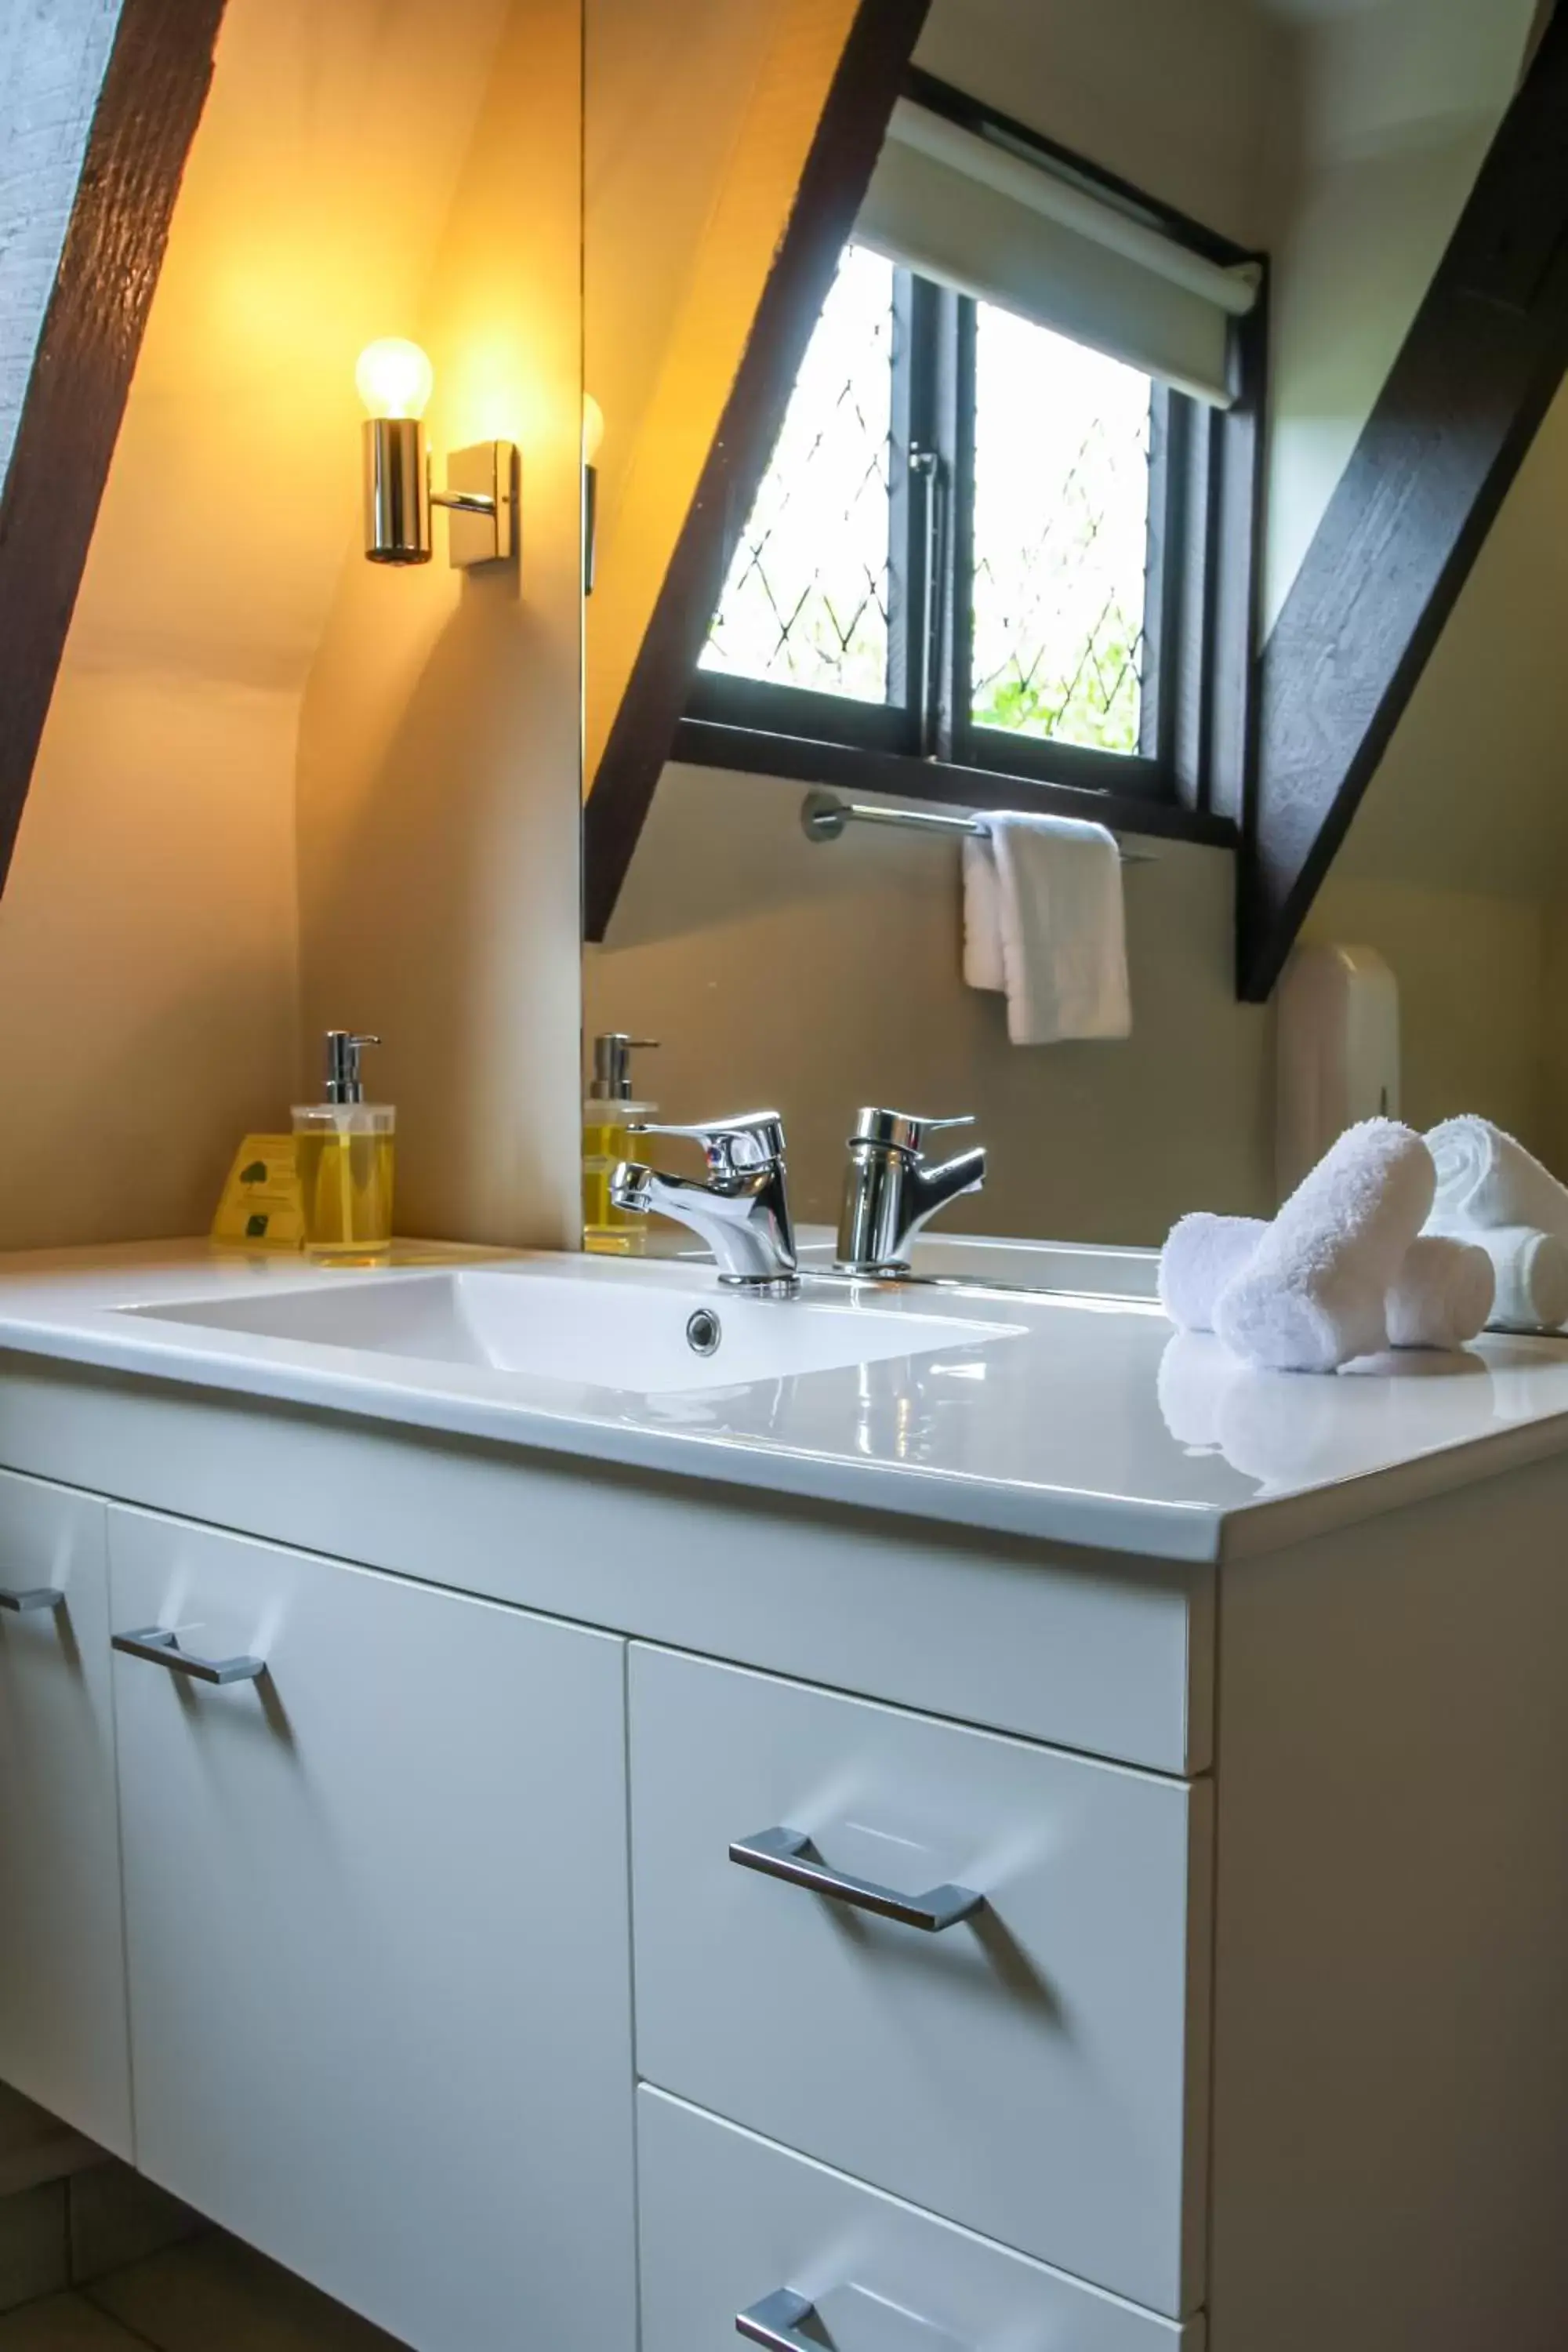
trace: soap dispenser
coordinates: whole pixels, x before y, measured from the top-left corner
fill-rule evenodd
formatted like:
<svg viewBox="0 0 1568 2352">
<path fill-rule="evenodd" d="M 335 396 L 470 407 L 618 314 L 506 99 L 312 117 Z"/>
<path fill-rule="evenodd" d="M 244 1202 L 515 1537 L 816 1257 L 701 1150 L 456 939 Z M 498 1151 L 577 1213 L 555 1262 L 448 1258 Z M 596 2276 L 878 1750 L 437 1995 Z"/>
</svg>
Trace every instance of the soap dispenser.
<svg viewBox="0 0 1568 2352">
<path fill-rule="evenodd" d="M 633 1121 L 651 1119 L 658 1107 L 652 1101 L 632 1099 L 631 1052 L 656 1048 L 658 1041 L 634 1038 L 624 1033 L 606 1033 L 595 1037 L 593 1075 L 583 1109 L 583 1190 L 584 1249 L 597 1254 L 640 1255 L 644 1247 L 647 1219 L 616 1208 L 608 1194 L 615 1166 L 637 1156 L 636 1140 L 628 1132 Z"/>
<path fill-rule="evenodd" d="M 395 1111 L 392 1106 L 365 1103 L 361 1071 L 362 1049 L 381 1043 L 378 1037 L 330 1029 L 326 1034 L 324 1100 L 293 1108 L 296 1160 L 301 1192 L 305 1245 L 313 1255 L 337 1260 L 385 1255 L 392 1239 Z"/>
</svg>

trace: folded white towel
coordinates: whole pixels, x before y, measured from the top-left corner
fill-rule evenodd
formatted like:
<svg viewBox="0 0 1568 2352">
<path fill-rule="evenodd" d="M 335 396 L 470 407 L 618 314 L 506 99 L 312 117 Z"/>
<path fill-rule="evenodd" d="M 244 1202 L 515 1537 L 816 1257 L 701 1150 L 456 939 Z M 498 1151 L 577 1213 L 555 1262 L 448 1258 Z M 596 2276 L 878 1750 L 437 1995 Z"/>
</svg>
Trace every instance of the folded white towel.
<svg viewBox="0 0 1568 2352">
<path fill-rule="evenodd" d="M 1215 1328 L 1226 1344 L 1247 1362 L 1285 1370 L 1328 1370 L 1387 1345 L 1386 1296 L 1432 1205 L 1436 1179 L 1431 1154 L 1421 1138 L 1397 1122 L 1374 1118 L 1347 1130 L 1285 1203 L 1243 1270 L 1225 1287 L 1215 1307 Z"/>
<path fill-rule="evenodd" d="M 973 988 L 1005 992 L 1009 1039 L 1020 1046 L 1068 1039 L 1121 1039 L 1131 1031 L 1121 869 L 1115 837 L 1102 825 L 1068 818 L 1005 813 L 985 818 L 986 832 L 963 843 L 964 978 Z"/>
<path fill-rule="evenodd" d="M 1568 1244 L 1556 1235 L 1524 1226 L 1491 1227 L 1467 1225 L 1448 1229 L 1451 1235 L 1483 1250 L 1494 1268 L 1495 1299 L 1488 1318 L 1490 1328 L 1516 1331 L 1549 1331 L 1568 1323 Z M 1428 1235 L 1443 1231 L 1433 1220 L 1427 1226 Z"/>
<path fill-rule="evenodd" d="M 1479 1335 L 1491 1312 L 1496 1277 L 1489 1253 L 1466 1240 L 1420 1235 L 1408 1247 L 1384 1302 L 1388 1344 L 1396 1348 L 1453 1348 Z M 1268 1228 L 1262 1219 L 1195 1213 L 1177 1221 L 1161 1254 L 1159 1297 L 1173 1324 L 1186 1332 L 1212 1332 L 1217 1299 L 1228 1282 L 1248 1264 Z"/>
<path fill-rule="evenodd" d="M 1521 1144 L 1489 1121 L 1468 1115 L 1445 1121 L 1429 1131 L 1426 1139 L 1436 1170 L 1436 1192 L 1430 1222 L 1434 1229 L 1523 1227 L 1552 1235 L 1568 1244 L 1568 1190 Z"/>
</svg>

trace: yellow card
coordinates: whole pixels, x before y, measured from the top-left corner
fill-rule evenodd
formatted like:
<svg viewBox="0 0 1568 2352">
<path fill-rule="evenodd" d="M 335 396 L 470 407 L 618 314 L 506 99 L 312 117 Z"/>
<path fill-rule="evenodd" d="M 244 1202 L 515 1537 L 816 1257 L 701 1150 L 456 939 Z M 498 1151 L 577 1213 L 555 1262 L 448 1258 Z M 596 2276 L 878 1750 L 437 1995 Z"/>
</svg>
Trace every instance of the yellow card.
<svg viewBox="0 0 1568 2352">
<path fill-rule="evenodd" d="M 214 1221 L 211 1238 L 216 1243 L 239 1248 L 300 1251 L 304 1246 L 304 1222 L 293 1135 L 260 1135 L 246 1137 L 232 1164 Z"/>
</svg>

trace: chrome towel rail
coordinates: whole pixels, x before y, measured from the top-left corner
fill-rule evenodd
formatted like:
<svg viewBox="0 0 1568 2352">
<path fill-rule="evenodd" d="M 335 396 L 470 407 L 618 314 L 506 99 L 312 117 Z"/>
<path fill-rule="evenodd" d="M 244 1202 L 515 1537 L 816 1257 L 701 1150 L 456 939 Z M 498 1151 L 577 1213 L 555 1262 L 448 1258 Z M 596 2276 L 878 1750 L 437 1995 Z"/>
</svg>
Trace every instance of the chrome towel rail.
<svg viewBox="0 0 1568 2352">
<path fill-rule="evenodd" d="M 847 802 L 827 790 L 813 790 L 806 794 L 801 807 L 801 827 L 809 840 L 819 843 L 838 839 L 848 823 L 862 823 L 955 836 L 976 836 L 985 830 L 981 819 L 897 807 Z M 1159 862 L 1152 854 L 1119 846 L 1119 855 L 1124 866 Z"/>
</svg>

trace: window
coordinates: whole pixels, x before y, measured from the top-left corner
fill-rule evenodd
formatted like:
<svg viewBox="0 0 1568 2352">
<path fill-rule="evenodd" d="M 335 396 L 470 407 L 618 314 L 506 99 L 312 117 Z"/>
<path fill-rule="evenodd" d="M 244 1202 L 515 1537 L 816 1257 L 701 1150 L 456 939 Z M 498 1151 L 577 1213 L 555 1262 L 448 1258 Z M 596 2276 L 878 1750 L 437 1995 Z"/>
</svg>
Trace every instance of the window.
<svg viewBox="0 0 1568 2352">
<path fill-rule="evenodd" d="M 893 265 L 867 250 L 851 247 L 844 257 L 802 367 L 775 451 L 747 523 L 702 659 L 704 668 L 733 676 L 885 703 L 889 696 L 889 499 L 892 458 Z"/>
<path fill-rule="evenodd" d="M 1211 642 L 1217 611 L 1250 613 L 1250 499 L 1240 588 L 1221 582 L 1218 559 L 1236 544 L 1237 487 L 1222 480 L 1233 321 L 1257 303 L 1258 273 L 1228 250 L 1191 251 L 1123 190 L 1113 205 L 1082 191 L 1083 173 L 1049 182 L 1059 221 L 1037 217 L 1037 165 L 921 107 L 895 124 L 885 152 L 911 180 L 872 185 L 873 239 L 847 247 L 796 380 L 773 457 L 736 547 L 677 743 L 678 754 L 928 796 L 1019 801 L 1018 785 L 1204 804 L 1216 725 Z M 952 223 L 972 198 L 973 250 L 1005 255 L 1001 268 L 952 257 Z M 811 745 L 845 756 L 813 770 L 802 754 Z M 912 230 L 882 234 L 879 201 Z"/>
</svg>

